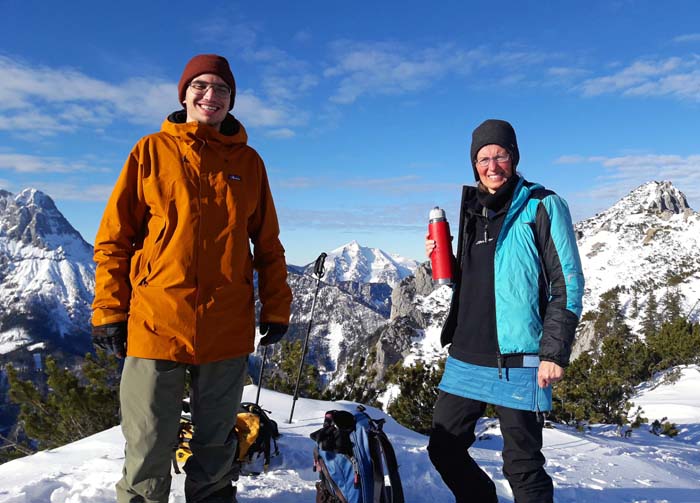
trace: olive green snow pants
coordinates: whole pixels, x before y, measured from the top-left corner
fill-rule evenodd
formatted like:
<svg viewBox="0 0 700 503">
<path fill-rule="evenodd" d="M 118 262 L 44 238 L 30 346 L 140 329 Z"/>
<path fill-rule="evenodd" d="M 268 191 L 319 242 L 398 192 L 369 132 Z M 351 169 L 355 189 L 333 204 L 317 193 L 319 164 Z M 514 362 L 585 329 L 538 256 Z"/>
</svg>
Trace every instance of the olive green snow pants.
<svg viewBox="0 0 700 503">
<path fill-rule="evenodd" d="M 187 370 L 191 375 L 191 396 L 190 405 L 195 432 L 190 444 L 192 455 L 184 466 L 186 502 L 205 502 L 212 495 L 227 492 L 235 475 L 233 465 L 237 440 L 234 429 L 247 369 L 247 356 L 237 358 L 199 365 L 190 365 L 164 360 L 153 360 L 131 357 L 126 358 L 120 383 L 121 424 L 126 443 L 123 477 L 117 484 L 117 502 L 122 503 L 167 503 L 171 484 L 172 450 L 176 446 Z"/>
</svg>

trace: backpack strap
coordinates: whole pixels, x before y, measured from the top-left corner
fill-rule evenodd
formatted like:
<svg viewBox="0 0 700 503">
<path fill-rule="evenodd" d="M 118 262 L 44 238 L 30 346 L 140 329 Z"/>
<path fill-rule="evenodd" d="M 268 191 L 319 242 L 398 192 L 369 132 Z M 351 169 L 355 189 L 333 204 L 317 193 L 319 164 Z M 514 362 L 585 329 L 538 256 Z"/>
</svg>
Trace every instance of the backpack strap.
<svg viewBox="0 0 700 503">
<path fill-rule="evenodd" d="M 379 443 L 384 461 L 384 463 L 388 473 L 391 486 L 391 503 L 404 503 L 404 496 L 395 452 L 387 436 L 380 427 L 375 434 L 375 436 Z"/>
<path fill-rule="evenodd" d="M 171 458 L 172 464 L 175 474 L 181 474 L 181 472 L 178 466 L 176 455 L 176 453 L 177 445 L 176 448 L 172 450 Z"/>
<path fill-rule="evenodd" d="M 374 490 L 374 503 L 405 503 L 405 501 L 395 452 L 391 443 L 383 429 L 385 419 L 373 419 L 362 409 L 359 411 L 368 418 L 370 426 L 370 445 L 375 483 Z M 384 478 L 384 468 L 388 474 L 391 487 L 391 492 L 386 490 Z"/>
</svg>

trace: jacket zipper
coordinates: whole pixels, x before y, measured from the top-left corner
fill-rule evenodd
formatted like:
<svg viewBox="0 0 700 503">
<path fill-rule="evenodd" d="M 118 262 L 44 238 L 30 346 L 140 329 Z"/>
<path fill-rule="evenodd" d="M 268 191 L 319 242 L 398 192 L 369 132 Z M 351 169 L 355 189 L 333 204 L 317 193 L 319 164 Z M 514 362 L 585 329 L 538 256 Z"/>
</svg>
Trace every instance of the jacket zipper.
<svg viewBox="0 0 700 503">
<path fill-rule="evenodd" d="M 494 321 L 494 332 L 496 336 L 497 349 L 496 354 L 497 366 L 498 372 L 498 376 L 499 380 L 502 379 L 503 373 L 503 358 L 500 349 L 498 334 L 498 327 L 495 319 Z M 484 244 L 488 244 L 488 211 L 485 205 L 482 209 L 482 214 L 484 218 Z M 494 268 L 495 266 L 495 258 L 496 251 L 494 248 Z M 495 280 L 495 270 L 494 272 L 494 282 Z M 495 290 L 494 293 L 495 296 Z"/>
<path fill-rule="evenodd" d="M 202 186 L 203 164 L 203 157 L 204 151 L 207 145 L 207 141 L 203 139 L 200 141 L 202 142 L 199 155 L 198 192 L 198 206 L 199 218 L 197 234 L 197 244 L 195 266 L 195 307 L 194 305 L 195 317 L 193 342 L 193 346 L 195 354 L 195 360 L 197 359 L 196 355 L 197 351 L 195 342 L 197 338 L 198 330 L 199 308 L 199 297 L 200 293 L 199 276 L 199 269 L 200 255 L 202 247 L 201 238 L 202 240 L 202 224 L 203 220 L 202 215 L 203 210 L 202 199 Z"/>
</svg>

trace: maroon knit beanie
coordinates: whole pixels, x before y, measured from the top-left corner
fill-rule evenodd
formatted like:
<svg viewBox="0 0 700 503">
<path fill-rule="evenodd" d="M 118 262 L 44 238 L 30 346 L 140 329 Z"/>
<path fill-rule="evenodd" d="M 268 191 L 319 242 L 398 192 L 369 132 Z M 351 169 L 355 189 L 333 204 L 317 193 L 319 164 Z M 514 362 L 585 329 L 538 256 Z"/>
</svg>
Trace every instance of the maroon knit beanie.
<svg viewBox="0 0 700 503">
<path fill-rule="evenodd" d="M 202 54 L 193 57 L 187 64 L 184 69 L 178 85 L 179 98 L 180 104 L 184 101 L 187 88 L 190 82 L 199 75 L 208 73 L 217 75 L 222 78 L 231 89 L 231 96 L 229 110 L 233 109 L 236 91 L 235 81 L 228 62 L 224 57 L 213 54 Z"/>
</svg>

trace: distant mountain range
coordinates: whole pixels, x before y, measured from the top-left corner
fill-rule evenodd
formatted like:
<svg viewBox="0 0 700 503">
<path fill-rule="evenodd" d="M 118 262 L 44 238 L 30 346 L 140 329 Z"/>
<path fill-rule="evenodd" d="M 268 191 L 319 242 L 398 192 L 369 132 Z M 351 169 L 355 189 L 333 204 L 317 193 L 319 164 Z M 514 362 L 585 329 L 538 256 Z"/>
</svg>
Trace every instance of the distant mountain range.
<svg viewBox="0 0 700 503">
<path fill-rule="evenodd" d="M 380 384 L 389 365 L 421 359 L 430 361 L 444 353 L 439 344 L 439 332 L 448 308 L 451 292 L 448 287 L 435 288 L 431 280 L 429 262 L 422 263 L 351 242 L 328 253 L 312 326 L 309 361 L 316 364 L 327 382 L 336 383 L 343 379 L 347 367 L 361 355 L 369 357 L 366 368 L 376 370 L 376 381 Z M 45 354 L 82 355 L 90 349 L 90 310 L 94 289 L 94 268 L 92 249 L 56 208 L 50 197 L 31 188 L 14 195 L 0 190 L 0 363 L 11 362 L 20 365 L 40 365 Z M 650 182 L 639 187 L 607 210 L 575 225 L 586 279 L 584 311 L 596 309 L 602 293 L 617 286 L 627 287 L 620 296 L 624 309 L 629 307 L 633 287 L 644 293 L 651 288 L 659 299 L 671 284 L 684 295 L 684 310 L 689 313 L 700 297 L 700 214 L 689 208 L 685 196 L 669 182 Z M 306 334 L 317 278 L 311 275 L 313 264 L 289 267 L 289 281 L 294 294 L 290 332 L 290 338 L 301 338 Z M 0 372 L 0 403 L 3 396 L 3 380 Z M 643 293 L 638 299 L 642 308 L 647 298 Z M 699 317 L 697 305 L 693 317 Z"/>
</svg>

